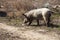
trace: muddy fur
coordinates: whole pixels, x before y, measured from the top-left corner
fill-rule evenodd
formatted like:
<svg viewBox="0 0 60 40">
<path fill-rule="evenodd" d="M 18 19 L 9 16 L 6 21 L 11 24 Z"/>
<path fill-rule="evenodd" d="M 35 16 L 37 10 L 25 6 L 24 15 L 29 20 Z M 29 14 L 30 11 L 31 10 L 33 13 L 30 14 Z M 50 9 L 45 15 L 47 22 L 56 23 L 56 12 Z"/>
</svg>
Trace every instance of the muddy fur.
<svg viewBox="0 0 60 40">
<path fill-rule="evenodd" d="M 50 24 L 50 19 L 52 11 L 50 9 L 46 8 L 42 8 L 38 9 L 35 9 L 28 12 L 24 14 L 21 15 L 25 16 L 23 23 L 25 24 L 29 23 L 27 24 L 30 25 L 34 19 L 35 20 L 37 21 L 37 25 L 39 25 L 39 20 L 43 19 L 46 24 L 46 26 L 49 26 Z"/>
</svg>

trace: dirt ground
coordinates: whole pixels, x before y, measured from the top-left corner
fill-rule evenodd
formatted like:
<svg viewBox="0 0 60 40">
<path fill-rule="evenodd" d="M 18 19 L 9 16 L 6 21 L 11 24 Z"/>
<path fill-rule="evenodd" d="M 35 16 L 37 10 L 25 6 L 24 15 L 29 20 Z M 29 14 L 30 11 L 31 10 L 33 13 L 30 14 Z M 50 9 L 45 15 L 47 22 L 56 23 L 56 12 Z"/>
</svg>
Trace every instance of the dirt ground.
<svg viewBox="0 0 60 40">
<path fill-rule="evenodd" d="M 4 23 L 0 23 L 0 40 L 60 40 L 60 32 L 59 34 L 55 31 L 51 31 L 46 29 L 40 28 L 42 27 L 29 26 L 19 26 L 21 27 L 10 26 Z"/>
<path fill-rule="evenodd" d="M 40 24 L 40 26 L 32 25 L 31 26 L 22 26 L 22 21 L 21 20 L 15 20 L 15 19 L 12 19 L 10 22 L 6 18 L 0 18 L 0 40 L 60 40 L 60 31 L 59 30 L 60 30 L 60 28 L 58 27 L 58 25 L 53 25 L 54 27 L 47 27 Z M 54 24 L 57 24 L 55 21 L 57 21 L 57 20 L 55 20 L 53 21 Z M 37 24 L 33 22 L 32 24 Z M 60 24 L 60 22 L 57 23 Z M 60 21 L 59 19 L 58 21 Z M 56 27 L 58 27 L 57 29 Z M 55 26 L 57 26 L 55 27 Z M 55 23 L 54 22 L 55 22 Z M 43 23 L 42 23 L 43 24 Z"/>
</svg>

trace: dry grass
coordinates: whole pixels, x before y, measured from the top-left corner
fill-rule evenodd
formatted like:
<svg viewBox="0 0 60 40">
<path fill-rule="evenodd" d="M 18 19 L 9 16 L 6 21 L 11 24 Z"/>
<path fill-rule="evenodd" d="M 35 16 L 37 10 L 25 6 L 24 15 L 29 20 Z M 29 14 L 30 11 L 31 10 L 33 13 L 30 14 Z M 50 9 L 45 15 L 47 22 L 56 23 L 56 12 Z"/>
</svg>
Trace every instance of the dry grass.
<svg viewBox="0 0 60 40">
<path fill-rule="evenodd" d="M 50 0 L 44 0 L 46 1 L 42 0 L 0 0 L 0 4 L 4 6 L 3 9 L 4 9 L 8 12 L 6 13 L 9 13 L 9 16 L 11 11 L 13 16 L 13 13 L 17 15 L 19 14 L 20 16 L 23 12 L 24 13 L 32 9 L 38 8 L 42 7 L 45 3 L 49 2 L 52 4 L 56 5 L 54 4 L 60 4 L 60 0 L 53 0 L 54 1 L 52 2 L 51 2 L 52 0 L 49 1 Z M 18 14 L 18 12 L 19 12 L 19 13 Z"/>
</svg>

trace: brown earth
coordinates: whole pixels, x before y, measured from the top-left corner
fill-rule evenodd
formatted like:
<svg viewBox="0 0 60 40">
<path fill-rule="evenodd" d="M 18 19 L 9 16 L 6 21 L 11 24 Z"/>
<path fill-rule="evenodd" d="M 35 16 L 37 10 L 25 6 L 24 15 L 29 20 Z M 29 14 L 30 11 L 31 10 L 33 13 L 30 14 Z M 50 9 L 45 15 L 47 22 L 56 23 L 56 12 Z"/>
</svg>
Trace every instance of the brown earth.
<svg viewBox="0 0 60 40">
<path fill-rule="evenodd" d="M 50 31 L 46 29 L 43 29 L 39 27 L 35 27 L 31 26 L 33 27 L 29 26 L 24 26 L 16 27 L 7 25 L 3 23 L 0 23 L 0 40 L 60 40 L 60 34 L 58 34 L 54 31 Z"/>
</svg>

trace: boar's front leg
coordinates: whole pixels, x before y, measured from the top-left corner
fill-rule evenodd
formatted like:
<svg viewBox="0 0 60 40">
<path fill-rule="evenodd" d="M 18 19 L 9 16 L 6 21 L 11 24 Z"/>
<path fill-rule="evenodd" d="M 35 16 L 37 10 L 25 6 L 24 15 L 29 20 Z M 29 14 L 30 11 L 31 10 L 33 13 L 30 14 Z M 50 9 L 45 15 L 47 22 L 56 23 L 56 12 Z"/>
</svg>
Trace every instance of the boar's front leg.
<svg viewBox="0 0 60 40">
<path fill-rule="evenodd" d="M 39 25 L 39 19 L 35 20 L 37 21 L 37 25 Z"/>
<path fill-rule="evenodd" d="M 25 18 L 22 25 L 24 25 L 22 26 L 26 25 L 29 21 Z"/>
</svg>

